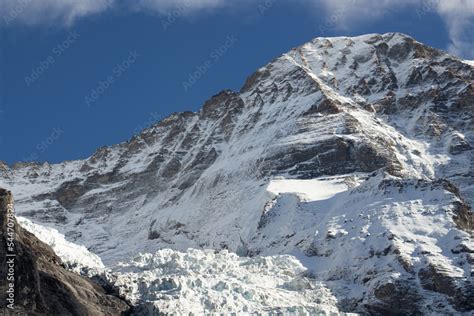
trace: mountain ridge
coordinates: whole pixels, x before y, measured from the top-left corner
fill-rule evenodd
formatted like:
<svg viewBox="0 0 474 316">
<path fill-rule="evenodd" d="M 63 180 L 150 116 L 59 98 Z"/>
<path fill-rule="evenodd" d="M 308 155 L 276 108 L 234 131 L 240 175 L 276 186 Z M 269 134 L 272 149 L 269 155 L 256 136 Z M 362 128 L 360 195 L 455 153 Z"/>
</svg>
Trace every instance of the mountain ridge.
<svg viewBox="0 0 474 316">
<path fill-rule="evenodd" d="M 156 127 L 162 121 L 181 115 L 197 114 L 198 112 L 202 110 L 203 106 L 201 108 L 195 111 L 191 111 L 173 112 L 158 122 L 149 127 L 145 128 L 139 133 L 137 135 L 133 135 L 128 139 L 119 143 L 110 145 L 104 145 L 99 147 L 90 155 L 84 158 L 72 159 L 68 159 L 57 163 L 53 163 L 48 161 L 19 161 L 10 163 L 0 160 L 0 167 L 14 169 L 20 168 L 26 166 L 40 166 L 45 164 L 48 165 L 59 165 L 65 163 L 70 163 L 78 161 L 83 161 L 89 159 L 104 149 L 127 144 L 139 135 L 148 131 Z M 375 33 L 365 34 L 353 37 L 345 36 L 323 37 L 316 37 L 311 41 L 329 39 L 353 39 L 377 36 L 383 36 L 390 35 L 399 36 L 412 39 L 417 43 L 423 45 L 422 43 L 418 42 L 408 35 L 400 32 L 390 32 L 385 34 Z M 247 85 L 255 78 L 252 78 L 258 74 L 258 70 L 246 78 L 240 90 L 225 89 L 221 90 L 204 102 L 204 104 L 223 93 L 241 93 L 246 91 Z M 473 61 L 465 60 L 451 54 L 451 57 L 472 66 Z M 279 59 L 290 53 L 284 53 L 270 61 L 270 64 Z M 305 45 L 305 44 L 291 48 L 290 52 L 296 51 Z M 429 47 L 430 49 L 447 54 L 443 51 L 433 47 Z M 259 69 L 265 68 L 263 66 Z"/>
<path fill-rule="evenodd" d="M 472 212 L 470 208 L 474 200 L 473 68 L 459 59 L 424 45 L 398 32 L 357 37 L 317 38 L 280 56 L 250 76 L 239 92 L 225 90 L 209 99 L 199 111 L 173 114 L 126 142 L 99 150 L 89 158 L 55 165 L 21 165 L 17 170 L 4 167 L 0 173 L 0 185 L 8 187 L 17 193 L 19 214 L 63 233 L 68 240 L 84 244 L 111 266 L 139 252 L 154 252 L 165 247 L 184 252 L 187 248 L 227 250 L 246 256 L 293 254 L 319 279 L 328 283 L 345 311 L 400 311 L 449 312 L 473 309 L 468 298 L 472 296 L 469 265 L 472 260 Z M 411 293 L 404 304 L 397 303 L 407 291 Z"/>
</svg>

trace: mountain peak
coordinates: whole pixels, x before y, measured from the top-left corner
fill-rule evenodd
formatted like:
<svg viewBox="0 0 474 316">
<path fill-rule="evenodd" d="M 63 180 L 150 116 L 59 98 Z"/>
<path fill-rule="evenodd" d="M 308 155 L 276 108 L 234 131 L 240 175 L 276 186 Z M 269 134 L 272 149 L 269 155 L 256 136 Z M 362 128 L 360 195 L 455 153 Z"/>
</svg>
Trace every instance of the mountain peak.
<svg viewBox="0 0 474 316">
<path fill-rule="evenodd" d="M 406 34 L 398 32 L 390 32 L 386 33 L 372 33 L 353 36 L 345 36 L 323 37 L 317 37 L 310 42 L 326 40 L 336 42 L 334 41 L 346 40 L 350 40 L 356 42 L 360 41 L 367 42 L 379 41 L 402 40 L 414 40 L 412 37 Z"/>
<path fill-rule="evenodd" d="M 90 158 L 41 168 L 24 164 L 23 168 L 0 170 L 0 184 L 16 193 L 19 213 L 37 222 L 56 228 L 70 240 L 83 244 L 102 258 L 105 264 L 113 265 L 139 252 L 150 252 L 169 247 L 179 251 L 190 248 L 228 250 L 243 256 L 295 254 L 308 264 L 316 277 L 331 284 L 333 292 L 344 298 L 349 311 L 406 313 L 406 304 L 426 314 L 467 310 L 469 249 L 466 243 L 474 197 L 473 159 L 474 137 L 474 107 L 473 68 L 456 58 L 422 44 L 399 32 L 355 37 L 320 38 L 299 46 L 262 67 L 249 77 L 240 92 L 226 90 L 208 99 L 200 111 L 173 114 L 126 143 L 102 149 Z M 439 184 L 441 179 L 457 190 L 447 190 Z M 347 293 L 353 296 L 348 303 Z"/>
</svg>

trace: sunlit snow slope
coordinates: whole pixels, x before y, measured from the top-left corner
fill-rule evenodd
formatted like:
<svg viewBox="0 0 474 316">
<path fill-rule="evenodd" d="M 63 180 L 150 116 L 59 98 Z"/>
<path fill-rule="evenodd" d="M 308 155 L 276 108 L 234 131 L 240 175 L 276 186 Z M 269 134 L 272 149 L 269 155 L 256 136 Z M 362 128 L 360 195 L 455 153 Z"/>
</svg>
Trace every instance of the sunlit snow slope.
<svg viewBox="0 0 474 316">
<path fill-rule="evenodd" d="M 464 61 L 424 45 L 402 34 L 391 33 L 383 35 L 373 34 L 358 37 L 318 38 L 279 57 L 250 76 L 240 92 L 224 91 L 208 100 L 198 112 L 177 113 L 122 144 L 100 149 L 89 159 L 53 165 L 28 163 L 0 166 L 0 185 L 14 191 L 19 214 L 35 222 L 58 230 L 70 241 L 84 245 L 99 256 L 107 266 L 115 266 L 140 252 L 155 253 L 162 248 L 186 252 L 188 248 L 224 250 L 259 261 L 257 256 L 294 255 L 307 271 L 305 277 L 331 291 L 342 311 L 382 313 L 387 312 L 457 313 L 472 310 L 474 292 L 471 273 L 473 258 L 471 205 L 474 201 L 474 83 L 474 68 Z M 139 297 L 156 295 L 157 288 L 146 285 Z M 152 277 L 156 266 L 144 265 Z M 132 261 L 129 273 L 138 273 Z M 178 302 L 187 293 L 178 291 Z M 200 296 L 193 292 L 190 301 Z M 209 307 L 217 312 L 222 307 Z"/>
</svg>

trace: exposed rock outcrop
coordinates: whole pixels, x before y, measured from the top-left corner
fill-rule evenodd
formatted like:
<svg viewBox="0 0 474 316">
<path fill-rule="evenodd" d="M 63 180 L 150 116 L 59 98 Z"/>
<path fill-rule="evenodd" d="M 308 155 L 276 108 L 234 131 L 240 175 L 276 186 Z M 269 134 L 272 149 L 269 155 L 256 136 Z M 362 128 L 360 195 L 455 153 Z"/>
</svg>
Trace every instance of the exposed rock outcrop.
<svg viewBox="0 0 474 316">
<path fill-rule="evenodd" d="M 224 249 L 248 256 L 300 253 L 311 257 L 313 272 L 326 267 L 317 277 L 324 282 L 334 282 L 332 288 L 348 311 L 382 313 L 453 313 L 471 310 L 472 275 L 468 265 L 473 263 L 472 240 L 474 193 L 474 67 L 460 59 L 422 44 L 403 34 L 389 33 L 355 37 L 317 38 L 277 58 L 253 74 L 238 93 L 226 90 L 209 99 L 199 111 L 173 114 L 121 144 L 100 149 L 88 159 L 54 164 L 21 163 L 10 167 L 0 163 L 0 185 L 13 191 L 18 198 L 17 212 L 37 223 L 57 228 L 70 241 L 82 244 L 101 257 L 105 265 L 113 265 L 140 252 L 151 252 L 164 248 L 183 250 L 190 248 Z M 281 179 L 298 182 L 296 189 L 289 183 L 285 191 L 269 192 L 268 187 Z M 299 191 L 300 183 L 314 187 L 308 195 L 321 194 L 313 201 Z M 334 196 L 322 194 L 334 185 L 347 191 L 334 190 Z M 348 295 L 354 285 L 358 289 L 352 298 Z"/>
<path fill-rule="evenodd" d="M 99 284 L 66 270 L 63 266 L 61 260 L 50 247 L 39 240 L 33 235 L 19 226 L 15 219 L 13 212 L 13 200 L 12 193 L 0 188 L 0 229 L 1 233 L 0 244 L 0 315 L 7 315 L 108 315 L 112 316 L 121 315 L 126 315 L 131 308 L 124 300 L 108 294 Z"/>
</svg>

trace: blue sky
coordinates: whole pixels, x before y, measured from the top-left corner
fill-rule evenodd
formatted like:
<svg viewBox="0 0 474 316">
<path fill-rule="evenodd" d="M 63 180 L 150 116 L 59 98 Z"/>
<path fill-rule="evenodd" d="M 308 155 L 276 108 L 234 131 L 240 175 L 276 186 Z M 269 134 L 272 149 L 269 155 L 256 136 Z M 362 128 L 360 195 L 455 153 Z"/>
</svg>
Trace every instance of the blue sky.
<svg viewBox="0 0 474 316">
<path fill-rule="evenodd" d="M 258 68 L 283 53 L 318 36 L 356 35 L 368 33 L 401 32 L 408 34 L 425 43 L 472 60 L 472 51 L 472 1 L 454 0 L 424 0 L 416 4 L 411 0 L 400 0 L 397 5 L 383 0 L 344 0 L 336 1 L 314 0 L 276 1 L 272 0 L 223 2 L 219 0 L 174 1 L 158 0 L 125 1 L 111 0 L 85 0 L 76 2 L 65 0 L 0 0 L 0 159 L 9 163 L 34 160 L 56 162 L 87 157 L 99 147 L 118 143 L 173 112 L 199 109 L 206 99 L 224 89 L 238 90 L 249 75 Z"/>
</svg>

